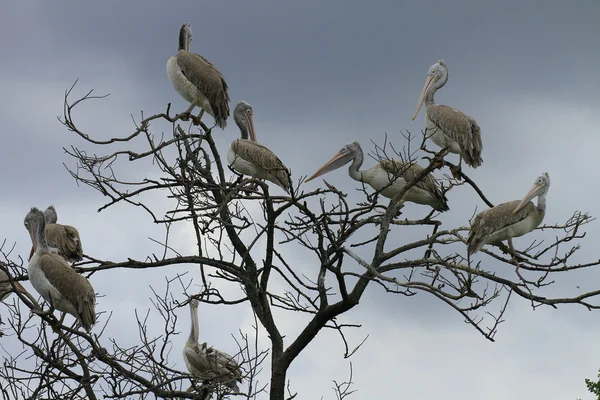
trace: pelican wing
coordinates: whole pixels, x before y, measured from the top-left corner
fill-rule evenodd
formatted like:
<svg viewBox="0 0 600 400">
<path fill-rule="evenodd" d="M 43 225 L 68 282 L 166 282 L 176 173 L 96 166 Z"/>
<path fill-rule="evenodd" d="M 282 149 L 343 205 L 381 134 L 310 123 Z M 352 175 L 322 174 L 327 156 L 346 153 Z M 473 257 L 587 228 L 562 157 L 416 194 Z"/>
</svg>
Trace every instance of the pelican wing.
<svg viewBox="0 0 600 400">
<path fill-rule="evenodd" d="M 268 148 L 256 142 L 245 139 L 236 139 L 231 146 L 233 151 L 237 156 L 254 165 L 272 177 L 277 184 L 285 190 L 289 192 L 291 185 L 291 173 L 279 158 Z"/>
<path fill-rule="evenodd" d="M 199 54 L 192 53 L 181 49 L 176 55 L 179 66 L 182 72 L 185 76 L 194 86 L 199 89 L 209 102 L 214 113 L 213 117 L 218 121 L 226 121 L 230 113 L 229 105 L 230 99 L 228 92 L 228 86 L 223 76 L 217 68 L 210 62 Z"/>
<path fill-rule="evenodd" d="M 93 288 L 87 279 L 73 270 L 60 256 L 50 253 L 44 253 L 40 255 L 39 264 L 41 269 L 49 283 L 57 289 L 65 299 L 69 301 L 75 308 L 80 316 L 80 320 L 85 329 L 89 331 L 96 321 L 95 308 L 95 293 Z"/>
<path fill-rule="evenodd" d="M 475 120 L 462 112 L 446 105 L 433 104 L 428 107 L 426 111 L 428 119 L 438 128 L 459 144 L 461 150 L 461 154 L 467 164 L 475 168 L 481 165 L 483 161 L 481 157 L 482 147 L 482 143 L 480 127 Z"/>
<path fill-rule="evenodd" d="M 8 275 L 2 270 L 0 270 L 0 301 L 1 301 L 8 297 L 12 291 L 12 287 L 9 281 Z"/>
<path fill-rule="evenodd" d="M 196 343 L 192 344 L 188 342 L 184 350 L 184 354 L 192 370 L 189 372 L 198 378 L 206 380 L 215 379 L 233 389 L 238 389 L 236 381 L 241 381 L 242 372 L 237 363 L 231 356 L 225 353 L 211 347 L 207 347 L 205 342 L 201 345 Z"/>
<path fill-rule="evenodd" d="M 238 364 L 233 357 L 228 354 L 218 350 L 211 347 L 206 350 L 207 356 L 217 368 L 216 369 L 220 375 L 225 375 L 241 381 L 242 372 Z"/>
<path fill-rule="evenodd" d="M 67 225 L 53 224 L 47 224 L 45 230 L 45 235 L 47 243 L 50 247 L 53 247 L 59 250 L 59 254 L 69 261 L 79 261 L 83 258 L 83 254 L 81 242 L 79 234 L 76 228 Z"/>
<path fill-rule="evenodd" d="M 395 160 L 384 159 L 380 163 L 385 171 L 396 176 L 400 176 L 404 178 L 407 183 L 416 178 L 424 169 L 419 165 L 415 163 L 410 163 L 410 164 Z M 442 197 L 442 193 L 436 180 L 431 174 L 427 174 L 424 178 L 417 182 L 415 186 L 423 190 L 428 192 L 437 197 Z"/>
<path fill-rule="evenodd" d="M 485 243 L 486 238 L 496 232 L 511 225 L 515 224 L 525 219 L 535 208 L 534 204 L 530 202 L 521 209 L 515 214 L 512 213 L 521 202 L 517 200 L 504 203 L 492 208 L 483 211 L 476 216 L 473 220 L 467 241 L 468 249 L 469 253 L 472 254 L 479 250 Z"/>
</svg>

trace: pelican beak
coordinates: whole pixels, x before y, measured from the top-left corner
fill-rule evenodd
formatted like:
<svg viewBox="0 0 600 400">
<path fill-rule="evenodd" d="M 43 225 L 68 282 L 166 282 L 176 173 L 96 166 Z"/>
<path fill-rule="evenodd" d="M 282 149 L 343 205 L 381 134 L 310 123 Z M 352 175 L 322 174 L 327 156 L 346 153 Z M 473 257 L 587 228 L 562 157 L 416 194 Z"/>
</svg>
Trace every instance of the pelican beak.
<svg viewBox="0 0 600 400">
<path fill-rule="evenodd" d="M 251 114 L 247 116 L 247 117 L 250 140 L 255 142 L 257 141 L 255 131 L 253 122 L 253 118 L 252 114 Z"/>
<path fill-rule="evenodd" d="M 515 214 L 520 210 L 527 204 L 536 197 L 543 191 L 544 187 L 543 185 L 535 184 L 534 184 L 530 191 L 526 195 L 512 213 Z"/>
<path fill-rule="evenodd" d="M 425 83 L 419 98 L 418 101 L 415 113 L 412 117 L 413 122 L 414 121 L 419 112 L 419 111 L 427 93 L 428 93 L 430 87 L 433 82 L 433 75 L 428 75 L 428 76 Z"/>
<path fill-rule="evenodd" d="M 32 241 L 32 247 L 29 256 L 28 261 L 29 261 L 35 252 L 36 248 L 36 242 L 34 239 L 34 235 L 33 233 L 34 229 L 35 228 L 30 226 L 29 231 L 30 237 Z"/>
<path fill-rule="evenodd" d="M 15 287 L 20 291 L 23 293 L 27 292 L 26 291 L 24 287 L 17 281 L 14 281 Z"/>
<path fill-rule="evenodd" d="M 315 172 L 312 176 L 305 180 L 305 182 L 312 180 L 317 177 L 332 171 L 339 168 L 343 166 L 352 160 L 352 154 L 341 150 L 331 159 Z"/>
</svg>

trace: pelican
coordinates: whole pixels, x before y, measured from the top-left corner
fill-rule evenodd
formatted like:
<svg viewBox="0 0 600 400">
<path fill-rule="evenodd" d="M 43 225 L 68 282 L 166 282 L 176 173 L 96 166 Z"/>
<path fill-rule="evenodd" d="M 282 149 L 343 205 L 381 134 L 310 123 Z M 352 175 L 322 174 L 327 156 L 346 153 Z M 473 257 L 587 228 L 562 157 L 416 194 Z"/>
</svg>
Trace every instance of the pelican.
<svg viewBox="0 0 600 400">
<path fill-rule="evenodd" d="M 0 301 L 4 301 L 13 292 L 13 288 L 9 280 L 9 276 L 4 270 L 0 269 Z M 13 281 L 17 289 L 25 292 L 24 288 L 18 281 Z"/>
<path fill-rule="evenodd" d="M 550 179 L 547 172 L 537 178 L 532 188 L 522 200 L 507 202 L 481 212 L 473 220 L 467 241 L 469 255 L 473 254 L 480 250 L 483 245 L 508 240 L 511 251 L 516 254 L 512 245 L 512 238 L 522 236 L 530 232 L 540 225 L 545 215 L 546 205 L 546 194 L 550 185 Z M 532 201 L 537 196 L 537 206 Z"/>
<path fill-rule="evenodd" d="M 384 197 L 391 198 L 403 189 L 405 185 L 417 176 L 424 169 L 415 163 L 407 163 L 396 160 L 382 160 L 375 166 L 363 171 L 359 170 L 363 162 L 363 152 L 359 143 L 355 142 L 346 145 L 330 160 L 305 181 L 306 182 L 343 166 L 352 161 L 349 170 L 349 174 L 354 180 L 369 184 L 372 188 L 381 193 Z M 418 182 L 405 193 L 402 200 L 424 205 L 428 205 L 440 212 L 448 211 L 447 199 L 440 189 L 438 183 L 432 175 L 428 174 L 425 178 Z"/>
<path fill-rule="evenodd" d="M 73 315 L 89 333 L 96 320 L 95 309 L 95 296 L 94 289 L 86 278 L 75 272 L 61 256 L 50 251 L 44 234 L 46 225 L 44 215 L 38 208 L 32 208 L 25 218 L 24 224 L 30 235 L 33 243 L 34 253 L 29 261 L 28 273 L 31 284 L 36 290 L 51 306 L 58 310 Z"/>
<path fill-rule="evenodd" d="M 234 119 L 240 130 L 241 135 L 241 139 L 237 139 L 232 142 L 228 154 L 228 163 L 232 169 L 241 174 L 250 176 L 259 179 L 266 179 L 276 184 L 289 193 L 292 185 L 291 180 L 291 173 L 277 156 L 268 148 L 256 142 L 256 136 L 253 121 L 253 108 L 247 103 L 241 100 L 237 105 L 234 111 Z"/>
<path fill-rule="evenodd" d="M 44 212 L 45 221 L 46 225 L 45 230 L 45 236 L 46 242 L 51 252 L 58 254 L 71 264 L 82 260 L 83 256 L 82 246 L 79 234 L 76 228 L 66 225 L 57 224 L 57 214 L 55 209 L 51 204 Z M 33 246 L 30 253 L 30 259 L 34 251 Z"/>
<path fill-rule="evenodd" d="M 183 357 L 187 368 L 191 375 L 202 380 L 213 380 L 226 386 L 235 391 L 240 391 L 236 382 L 242 382 L 242 372 L 236 361 L 228 354 L 208 346 L 205 342 L 199 345 L 198 340 L 199 332 L 197 311 L 199 303 L 198 299 L 193 299 L 189 302 L 191 317 L 191 329 L 190 334 L 183 351 Z"/>
<path fill-rule="evenodd" d="M 449 151 L 459 155 L 459 163 L 457 168 L 452 170 L 453 176 L 458 178 L 463 158 L 467 165 L 476 168 L 484 162 L 481 157 L 482 145 L 480 127 L 474 119 L 460 111 L 451 107 L 434 103 L 434 96 L 437 90 L 445 85 L 448 79 L 448 69 L 446 64 L 442 59 L 430 67 L 425 84 L 418 100 L 417 107 L 412 119 L 414 121 L 424 101 L 425 105 L 425 113 L 426 135 L 436 144 L 442 148 L 448 147 Z"/>
<path fill-rule="evenodd" d="M 192 104 L 185 112 L 190 114 L 195 106 L 202 107 L 198 117 L 199 119 L 205 111 L 215 119 L 215 123 L 221 128 L 225 129 L 230 112 L 228 87 L 222 75 L 216 67 L 202 56 L 188 51 L 192 40 L 191 24 L 183 24 L 180 29 L 179 36 L 179 45 L 177 54 L 169 58 L 167 65 L 167 74 L 175 90 L 185 99 Z"/>
</svg>

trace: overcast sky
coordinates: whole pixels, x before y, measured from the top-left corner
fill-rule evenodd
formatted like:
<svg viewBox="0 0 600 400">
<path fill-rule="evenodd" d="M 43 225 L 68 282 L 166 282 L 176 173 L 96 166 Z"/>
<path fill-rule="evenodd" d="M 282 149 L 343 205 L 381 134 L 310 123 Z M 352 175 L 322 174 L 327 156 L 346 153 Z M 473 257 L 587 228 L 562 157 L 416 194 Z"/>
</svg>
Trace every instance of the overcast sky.
<svg viewBox="0 0 600 400">
<path fill-rule="evenodd" d="M 432 1 L 406 0 L 369 2 L 329 1 L 261 1 L 178 2 L 179 8 L 139 0 L 86 2 L 40 0 L 6 4 L 0 6 L 0 115 L 3 140 L 0 150 L 0 175 L 2 182 L 0 238 L 6 238 L 23 258 L 29 253 L 30 241 L 22 221 L 30 206 L 56 205 L 60 221 L 78 227 L 86 255 L 117 261 L 130 257 L 140 259 L 158 249 L 147 237 L 161 234 L 142 211 L 122 205 L 97 213 L 104 200 L 98 192 L 77 185 L 62 165 L 75 166 L 61 148 L 73 145 L 96 151 L 62 126 L 55 117 L 61 115 L 64 91 L 78 78 L 77 95 L 93 88 L 98 94 L 111 93 L 110 98 L 82 106 L 75 118 L 83 130 L 96 137 L 122 136 L 133 130 L 130 115 L 162 113 L 170 101 L 177 112 L 187 109 L 187 103 L 174 91 L 166 75 L 166 62 L 177 50 L 177 33 L 182 22 L 191 22 L 194 35 L 192 48 L 218 66 L 230 86 L 231 108 L 241 99 L 253 105 L 258 140 L 267 145 L 290 167 L 295 178 L 312 173 L 346 143 L 358 141 L 371 151 L 370 139 L 382 144 L 385 133 L 398 148 L 406 143 L 399 130 L 421 131 L 424 113 L 410 121 L 429 66 L 441 58 L 449 65 L 449 83 L 439 91 L 435 101 L 455 107 L 475 117 L 482 128 L 484 166 L 464 171 L 479 183 L 494 204 L 522 198 L 538 175 L 547 171 L 552 179 L 545 223 L 560 223 L 577 209 L 599 214 L 596 162 L 600 135 L 599 73 L 600 1 L 539 0 L 490 2 L 475 0 Z M 600 314 L 572 306 L 532 310 L 528 302 L 514 298 L 494 343 L 489 342 L 444 304 L 424 293 L 412 298 L 389 295 L 374 286 L 347 319 L 364 325 L 351 336 L 356 341 L 369 334 L 369 340 L 353 358 L 356 399 L 438 399 L 459 400 L 552 399 L 589 399 L 583 379 L 595 376 L 600 365 L 598 334 Z M 99 294 L 98 309 L 115 311 L 106 334 L 127 346 L 138 338 L 135 326 L 127 327 L 135 310 L 149 309 L 150 286 L 164 291 L 164 277 L 187 271 L 183 267 L 153 271 L 113 271 L 96 275 L 90 280 Z M 288 376 L 300 399 L 334 399 L 331 379 L 345 380 L 349 368 L 338 335 L 324 332 L 294 364 Z M 202 339 L 232 353 L 236 347 L 229 334 L 253 324 L 248 306 L 222 308 L 205 306 L 200 308 Z M 484 206 L 470 190 L 460 188 L 448 194 L 451 211 L 441 217 L 448 226 L 466 225 L 475 208 Z M 577 284 L 587 291 L 600 288 L 600 271 L 556 277 L 556 294 L 572 294 Z M 597 260 L 598 224 L 594 222 L 575 261 Z M 178 327 L 182 332 L 173 346 L 178 368 L 186 369 L 179 355 L 189 329 L 188 310 L 180 310 Z M 324 178 L 352 194 L 357 186 L 342 169 Z M 239 133 L 231 118 L 227 130 L 215 134 L 223 153 Z M 193 239 L 186 229 L 175 232 L 179 247 L 193 252 Z M 295 315 L 280 317 L 284 334 L 298 331 Z M 538 232 L 515 242 L 524 248 Z M 423 213 L 423 207 L 408 205 L 405 212 Z M 318 178 L 305 186 L 313 190 L 323 183 Z M 10 338 L 1 338 L 3 348 L 10 348 Z"/>
</svg>

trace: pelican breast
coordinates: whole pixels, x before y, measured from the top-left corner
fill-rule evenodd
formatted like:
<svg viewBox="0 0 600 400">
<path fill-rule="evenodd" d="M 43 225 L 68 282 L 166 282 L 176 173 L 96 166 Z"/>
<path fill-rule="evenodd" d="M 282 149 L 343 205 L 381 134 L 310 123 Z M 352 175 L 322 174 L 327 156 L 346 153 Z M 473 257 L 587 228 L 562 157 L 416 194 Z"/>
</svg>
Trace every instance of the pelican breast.
<svg viewBox="0 0 600 400">
<path fill-rule="evenodd" d="M 430 136 L 432 141 L 442 148 L 448 147 L 450 152 L 462 155 L 466 163 L 474 168 L 480 166 L 483 162 L 481 157 L 482 147 L 481 131 L 479 126 L 475 120 L 462 112 L 446 105 L 432 104 L 426 108 L 425 112 L 427 136 Z"/>
</svg>

